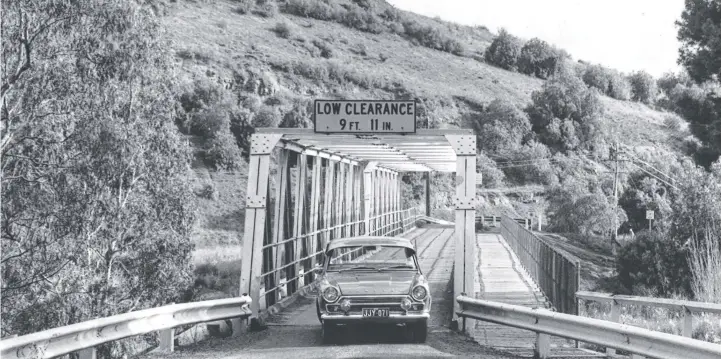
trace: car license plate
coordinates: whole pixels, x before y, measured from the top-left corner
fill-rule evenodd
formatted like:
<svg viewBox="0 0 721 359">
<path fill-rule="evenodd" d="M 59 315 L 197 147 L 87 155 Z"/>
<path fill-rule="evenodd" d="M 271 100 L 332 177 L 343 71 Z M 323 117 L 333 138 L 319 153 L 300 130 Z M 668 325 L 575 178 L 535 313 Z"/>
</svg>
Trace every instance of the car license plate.
<svg viewBox="0 0 721 359">
<path fill-rule="evenodd" d="M 362 316 L 365 317 L 389 317 L 389 309 L 387 308 L 363 308 L 362 311 Z"/>
</svg>

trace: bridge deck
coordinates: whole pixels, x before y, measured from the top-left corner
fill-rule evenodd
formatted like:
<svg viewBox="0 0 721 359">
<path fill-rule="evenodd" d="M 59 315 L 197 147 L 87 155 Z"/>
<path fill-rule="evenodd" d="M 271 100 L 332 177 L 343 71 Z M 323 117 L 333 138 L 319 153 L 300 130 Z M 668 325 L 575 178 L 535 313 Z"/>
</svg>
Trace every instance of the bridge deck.
<svg viewBox="0 0 721 359">
<path fill-rule="evenodd" d="M 480 250 L 478 264 L 479 287 L 477 291 L 481 299 L 531 307 L 548 307 L 546 300 L 530 278 L 523 270 L 514 254 L 500 234 L 494 233 L 479 233 L 476 238 Z M 519 357 L 533 357 L 533 351 L 536 336 L 534 332 L 481 321 L 475 321 L 471 334 L 479 344 L 497 349 Z M 601 357 L 601 354 L 575 348 L 575 343 L 561 338 L 551 337 L 551 357 L 575 358 L 586 357 Z"/>
<path fill-rule="evenodd" d="M 451 278 L 455 245 L 453 226 L 432 224 L 409 232 L 405 237 L 417 240 L 418 251 L 421 268 L 429 280 L 433 303 L 427 344 L 409 344 L 403 331 L 380 327 L 359 328 L 346 331 L 345 340 L 337 345 L 323 345 L 320 325 L 316 316 L 313 297 L 301 297 L 284 310 L 268 319 L 268 330 L 244 333 L 238 337 L 209 339 L 187 347 L 179 347 L 174 354 L 156 354 L 155 357 L 172 358 L 274 358 L 292 356 L 299 358 L 355 358 L 359 357 L 410 358 L 429 358 L 454 357 L 470 358 L 515 359 L 513 355 L 499 352 L 491 348 L 481 346 L 466 336 L 457 334 L 449 328 L 452 317 L 453 299 Z"/>
</svg>

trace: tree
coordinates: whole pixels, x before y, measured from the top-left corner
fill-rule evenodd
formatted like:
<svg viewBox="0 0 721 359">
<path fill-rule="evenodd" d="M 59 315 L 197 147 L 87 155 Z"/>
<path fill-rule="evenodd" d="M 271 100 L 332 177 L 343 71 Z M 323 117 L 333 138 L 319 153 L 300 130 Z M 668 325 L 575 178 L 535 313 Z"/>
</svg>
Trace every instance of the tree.
<svg viewBox="0 0 721 359">
<path fill-rule="evenodd" d="M 192 267 L 190 234 L 194 219 L 194 200 L 188 180 L 189 149 L 174 125 L 176 113 L 171 51 L 160 35 L 161 28 L 151 9 L 131 1 L 103 0 L 82 3 L 53 0 L 40 1 L 3 1 L 3 70 L 5 74 L 2 90 L 2 221 L 2 335 L 28 333 L 176 301 L 191 282 Z M 117 357 L 125 351 L 123 340 L 99 347 L 102 357 Z"/>
<path fill-rule="evenodd" d="M 603 110 L 597 90 L 588 88 L 570 69 L 563 69 L 555 76 L 544 84 L 541 90 L 534 91 L 532 95 L 532 102 L 526 109 L 532 124 L 533 131 L 538 135 L 540 141 L 555 151 L 566 151 L 578 149 L 592 149 L 598 143 L 600 127 L 599 118 Z"/>
<path fill-rule="evenodd" d="M 717 0 L 685 0 L 685 8 L 676 24 L 679 28 L 677 37 L 681 44 L 678 63 L 685 67 L 692 79 L 699 83 L 709 79 L 717 81 L 721 80 L 721 39 L 721 3 Z"/>
<path fill-rule="evenodd" d="M 657 94 L 656 82 L 651 75 L 644 71 L 638 71 L 633 73 L 629 76 L 629 80 L 631 87 L 631 100 L 637 101 L 648 104 L 651 104 L 655 102 Z"/>
<path fill-rule="evenodd" d="M 507 70 L 515 71 L 517 67 L 518 58 L 520 54 L 522 45 L 521 40 L 507 32 L 505 29 L 501 29 L 498 36 L 493 41 L 489 47 L 485 51 L 484 56 L 486 61 L 492 64 Z"/>
<path fill-rule="evenodd" d="M 478 145 L 479 149 L 495 154 L 497 154 L 519 146 L 531 135 L 531 125 L 527 115 L 513 104 L 506 101 L 497 99 L 491 102 L 472 123 L 472 125 L 478 137 Z"/>
<path fill-rule="evenodd" d="M 525 74 L 534 76 L 542 79 L 546 79 L 552 75 L 557 67 L 558 63 L 566 58 L 562 53 L 546 42 L 537 38 L 533 38 L 526 43 L 522 48 L 518 60 L 518 67 L 519 71 Z"/>
</svg>

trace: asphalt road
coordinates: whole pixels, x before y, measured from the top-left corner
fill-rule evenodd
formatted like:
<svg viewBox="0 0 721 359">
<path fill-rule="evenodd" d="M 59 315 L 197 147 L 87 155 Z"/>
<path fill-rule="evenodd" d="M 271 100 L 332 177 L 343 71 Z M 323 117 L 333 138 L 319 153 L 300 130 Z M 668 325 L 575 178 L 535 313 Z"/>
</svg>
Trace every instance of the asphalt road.
<svg viewBox="0 0 721 359">
<path fill-rule="evenodd" d="M 313 298 L 301 297 L 282 312 L 268 320 L 268 328 L 262 331 L 247 333 L 235 338 L 214 338 L 186 347 L 176 348 L 176 353 L 165 355 L 152 355 L 153 357 L 206 359 L 215 358 L 229 359 L 244 358 L 438 358 L 454 357 L 503 359 L 516 357 L 479 345 L 469 337 L 450 330 L 452 303 L 451 275 L 453 264 L 453 228 L 428 226 L 408 233 L 407 237 L 417 239 L 421 268 L 429 281 L 433 300 L 428 339 L 425 344 L 411 344 L 405 331 L 398 327 L 372 326 L 348 328 L 340 342 L 332 345 L 322 344 L 321 328 L 316 315 Z"/>
</svg>

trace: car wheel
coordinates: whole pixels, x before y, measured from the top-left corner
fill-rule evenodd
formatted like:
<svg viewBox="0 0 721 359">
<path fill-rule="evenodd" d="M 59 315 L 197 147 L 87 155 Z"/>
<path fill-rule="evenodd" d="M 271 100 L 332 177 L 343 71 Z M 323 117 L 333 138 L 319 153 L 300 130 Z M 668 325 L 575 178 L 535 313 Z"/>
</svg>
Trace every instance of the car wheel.
<svg viewBox="0 0 721 359">
<path fill-rule="evenodd" d="M 322 335 L 323 343 L 326 344 L 332 344 L 335 342 L 336 338 L 337 330 L 338 330 L 337 326 L 331 323 L 326 322 L 322 322 Z"/>
<path fill-rule="evenodd" d="M 414 343 L 425 343 L 427 338 L 428 329 L 427 326 L 427 321 L 423 321 L 410 324 L 409 328 L 412 333 Z"/>
</svg>

